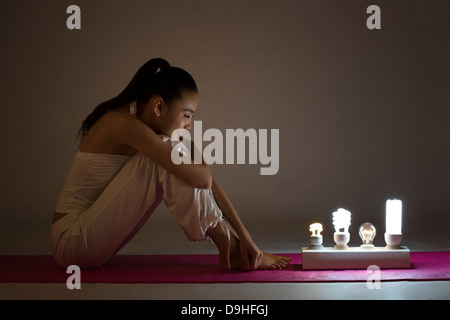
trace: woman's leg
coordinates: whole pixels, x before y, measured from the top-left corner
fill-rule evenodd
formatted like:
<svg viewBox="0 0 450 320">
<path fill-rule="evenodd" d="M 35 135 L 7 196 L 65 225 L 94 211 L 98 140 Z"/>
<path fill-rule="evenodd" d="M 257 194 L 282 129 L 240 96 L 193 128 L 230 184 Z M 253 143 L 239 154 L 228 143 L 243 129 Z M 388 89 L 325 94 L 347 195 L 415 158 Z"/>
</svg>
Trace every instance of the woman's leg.
<svg viewBox="0 0 450 320">
<path fill-rule="evenodd" d="M 227 220 L 217 202 L 212 189 L 196 189 L 179 180 L 162 168 L 158 167 L 158 179 L 164 192 L 163 199 L 168 209 L 177 222 L 183 229 L 189 240 L 194 241 L 200 241 L 210 237 L 219 250 L 219 263 L 222 269 L 242 269 L 249 270 L 248 263 L 251 258 L 246 259 L 242 257 L 241 250 L 241 245 L 238 234 Z M 258 264 L 257 269 L 283 269 L 289 264 L 290 258 L 279 256 L 275 256 L 262 251 L 262 255 Z M 224 210 L 233 210 L 230 203 L 227 205 L 225 201 L 221 201 Z"/>
<path fill-rule="evenodd" d="M 177 222 L 183 229 L 188 239 L 192 241 L 201 241 L 210 238 L 219 249 L 219 261 L 222 268 L 231 269 L 230 256 L 230 242 L 233 235 L 238 237 L 232 226 L 225 221 L 221 210 L 215 200 L 212 189 L 197 189 L 190 186 L 175 177 L 160 167 L 158 169 L 158 179 L 164 192 L 163 199 L 169 211 Z"/>
<path fill-rule="evenodd" d="M 111 257 L 130 240 L 145 222 L 163 199 L 172 215 L 183 229 L 190 241 L 201 241 L 208 237 L 207 230 L 218 225 L 225 225 L 221 212 L 215 201 L 211 190 L 195 189 L 176 178 L 165 170 L 157 166 L 140 153 L 136 153 L 133 157 L 128 160 L 92 206 L 82 214 L 67 214 L 51 226 L 51 242 L 54 255 L 58 263 L 64 267 L 75 264 L 83 268 L 92 268 L 99 267 Z M 225 228 L 229 240 L 229 228 Z"/>
<path fill-rule="evenodd" d="M 214 200 L 214 196 L 211 189 L 197 189 L 188 185 L 163 169 L 158 166 L 158 180 L 163 190 L 163 200 L 171 214 L 182 228 L 190 241 L 201 241 L 205 239 L 207 231 L 211 226 L 217 225 L 222 219 L 222 212 Z"/>
<path fill-rule="evenodd" d="M 200 241 L 210 237 L 219 249 L 219 260 L 222 268 L 240 268 L 239 239 L 231 225 L 225 221 L 221 210 L 215 200 L 212 189 L 205 190 L 192 188 L 163 169 L 157 166 L 141 154 L 138 153 L 128 160 L 97 200 L 88 210 L 81 214 L 67 214 L 51 226 L 51 244 L 57 262 L 64 267 L 75 264 L 82 268 L 92 268 L 99 267 L 116 253 L 129 241 L 142 226 L 163 199 L 170 212 L 183 229 L 189 240 L 194 241 Z M 268 262 L 260 266 L 264 268 L 272 268 L 272 263 Z"/>
<path fill-rule="evenodd" d="M 56 261 L 63 267 L 73 264 L 77 265 L 81 268 L 92 268 L 99 267 L 117 252 L 142 226 L 162 200 L 162 190 L 158 187 L 157 176 L 157 166 L 140 153 L 136 153 L 124 165 L 92 206 L 82 214 L 67 214 L 53 225 L 50 230 L 52 247 Z"/>
</svg>

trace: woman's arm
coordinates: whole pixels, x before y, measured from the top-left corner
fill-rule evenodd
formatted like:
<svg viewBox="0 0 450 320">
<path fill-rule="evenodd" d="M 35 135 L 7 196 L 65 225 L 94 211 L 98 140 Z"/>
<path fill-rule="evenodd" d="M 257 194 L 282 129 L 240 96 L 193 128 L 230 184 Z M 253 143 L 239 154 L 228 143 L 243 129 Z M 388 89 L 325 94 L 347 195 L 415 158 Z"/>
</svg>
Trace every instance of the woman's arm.
<svg viewBox="0 0 450 320">
<path fill-rule="evenodd" d="M 172 148 L 162 141 L 161 137 L 138 119 L 129 117 L 121 120 L 117 125 L 121 128 L 118 130 L 114 130 L 115 134 L 120 135 L 115 138 L 122 143 L 131 147 L 148 157 L 152 161 L 163 168 L 176 177 L 194 188 L 203 189 L 209 189 L 212 185 L 212 177 L 210 169 L 208 165 L 204 163 L 200 164 L 187 164 L 183 163 L 179 164 L 175 164 L 171 159 Z"/>
<path fill-rule="evenodd" d="M 253 241 L 249 233 L 242 222 L 228 197 L 218 183 L 212 179 L 211 171 L 208 165 L 204 163 L 200 164 L 175 164 L 171 159 L 172 148 L 167 145 L 155 132 L 139 120 L 131 117 L 121 119 L 114 123 L 117 130 L 111 130 L 112 134 L 116 135 L 113 140 L 129 146 L 148 157 L 149 159 L 192 187 L 200 189 L 208 189 L 212 188 L 215 199 L 224 216 L 227 220 L 237 231 L 239 238 L 240 251 L 244 265 L 244 269 L 257 269 L 261 263 L 263 255 Z"/>
<path fill-rule="evenodd" d="M 243 261 L 244 269 L 257 269 L 261 263 L 261 261 L 263 254 L 253 241 L 249 233 L 242 222 L 231 202 L 224 191 L 214 179 L 212 185 L 213 193 L 217 204 L 222 211 L 223 214 L 227 220 L 235 228 L 237 233 L 238 233 L 240 246 L 240 251 Z"/>
</svg>

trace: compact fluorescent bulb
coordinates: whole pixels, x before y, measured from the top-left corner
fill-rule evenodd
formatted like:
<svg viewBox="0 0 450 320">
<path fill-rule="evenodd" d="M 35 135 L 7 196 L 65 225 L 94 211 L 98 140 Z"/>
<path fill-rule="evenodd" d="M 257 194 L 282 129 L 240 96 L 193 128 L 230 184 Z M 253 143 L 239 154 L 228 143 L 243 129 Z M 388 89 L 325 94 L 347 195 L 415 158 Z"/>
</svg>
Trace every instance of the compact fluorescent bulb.
<svg viewBox="0 0 450 320">
<path fill-rule="evenodd" d="M 312 232 L 311 236 L 321 236 L 320 232 L 324 231 L 323 230 L 323 228 L 322 224 L 318 223 L 314 223 L 310 225 L 310 231 Z"/>
<path fill-rule="evenodd" d="M 386 233 L 389 234 L 400 234 L 402 233 L 401 229 L 402 223 L 402 201 L 400 200 L 387 200 L 386 205 Z"/>
<path fill-rule="evenodd" d="M 348 231 L 349 226 L 351 222 L 351 214 L 349 211 L 342 208 L 339 208 L 337 211 L 333 212 L 333 223 L 335 230 L 334 236 L 334 240 L 336 244 L 335 249 L 343 249 L 347 248 L 347 245 L 350 239 L 350 235 Z"/>
<path fill-rule="evenodd" d="M 310 248 L 317 248 L 322 247 L 323 239 L 322 235 L 319 233 L 323 231 L 323 227 L 322 224 L 318 223 L 314 223 L 310 225 L 310 229 L 309 229 L 312 233 L 310 237 Z"/>
<path fill-rule="evenodd" d="M 333 224 L 335 228 L 335 232 L 348 232 L 348 229 L 351 222 L 351 214 L 349 211 L 342 208 L 339 208 L 337 211 L 333 212 Z"/>
</svg>

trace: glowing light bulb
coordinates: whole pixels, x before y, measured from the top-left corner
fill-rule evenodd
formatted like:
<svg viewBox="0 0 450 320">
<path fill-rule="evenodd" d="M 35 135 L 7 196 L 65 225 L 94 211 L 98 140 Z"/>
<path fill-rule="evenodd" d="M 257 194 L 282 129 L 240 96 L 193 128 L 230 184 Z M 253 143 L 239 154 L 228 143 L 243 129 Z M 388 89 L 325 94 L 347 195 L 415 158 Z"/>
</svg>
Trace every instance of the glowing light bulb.
<svg viewBox="0 0 450 320">
<path fill-rule="evenodd" d="M 348 228 L 351 222 L 351 213 L 345 209 L 339 208 L 338 210 L 333 213 L 333 224 L 335 228 L 335 232 L 348 232 Z"/>
<path fill-rule="evenodd" d="M 401 229 L 402 223 L 402 200 L 392 199 L 394 200 L 387 200 L 386 205 L 386 227 L 385 240 L 388 248 L 399 248 L 402 240 L 402 233 Z"/>
<path fill-rule="evenodd" d="M 312 233 L 311 236 L 321 236 L 320 232 L 324 231 L 323 230 L 323 228 L 322 224 L 318 223 L 314 223 L 310 225 L 310 227 L 309 231 L 313 232 Z"/>
<path fill-rule="evenodd" d="M 309 231 L 313 232 L 312 233 L 310 237 L 310 248 L 317 248 L 322 247 L 323 239 L 321 234 L 319 233 L 323 231 L 323 227 L 322 224 L 318 223 L 314 223 L 310 225 L 310 227 Z"/>
<path fill-rule="evenodd" d="M 372 223 L 367 222 L 362 224 L 359 228 L 359 234 L 361 238 L 363 243 L 360 247 L 367 248 L 374 248 L 373 241 L 376 234 L 376 229 Z"/>
<path fill-rule="evenodd" d="M 349 226 L 351 222 L 351 213 L 347 210 L 340 208 L 337 211 L 333 212 L 333 223 L 335 230 L 334 236 L 334 240 L 336 244 L 335 249 L 342 249 L 347 248 L 347 245 L 350 239 L 350 235 L 348 231 Z"/>
<path fill-rule="evenodd" d="M 402 214 L 402 201 L 400 200 L 387 200 L 386 205 L 386 233 L 391 234 L 401 234 Z"/>
</svg>

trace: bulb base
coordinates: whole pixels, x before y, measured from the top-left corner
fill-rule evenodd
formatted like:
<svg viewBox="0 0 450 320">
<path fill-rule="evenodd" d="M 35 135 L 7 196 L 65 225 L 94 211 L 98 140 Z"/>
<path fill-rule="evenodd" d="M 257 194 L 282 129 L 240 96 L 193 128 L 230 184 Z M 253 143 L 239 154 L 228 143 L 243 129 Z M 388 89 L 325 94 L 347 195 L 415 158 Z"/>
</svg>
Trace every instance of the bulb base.
<svg viewBox="0 0 450 320">
<path fill-rule="evenodd" d="M 347 232 L 335 232 L 334 235 L 334 240 L 336 244 L 335 249 L 345 249 L 349 247 L 347 245 L 350 239 L 350 234 Z"/>
<path fill-rule="evenodd" d="M 322 235 L 317 235 L 319 236 L 310 236 L 310 247 L 311 249 L 315 249 L 322 248 L 323 246 L 323 239 Z"/>
<path fill-rule="evenodd" d="M 396 249 L 400 248 L 400 245 L 402 241 L 402 235 L 401 233 L 397 234 L 393 234 L 385 233 L 384 236 L 386 244 L 386 248 L 391 249 Z"/>
<path fill-rule="evenodd" d="M 363 249 L 372 249 L 376 247 L 372 244 L 362 244 L 360 247 Z"/>
</svg>

